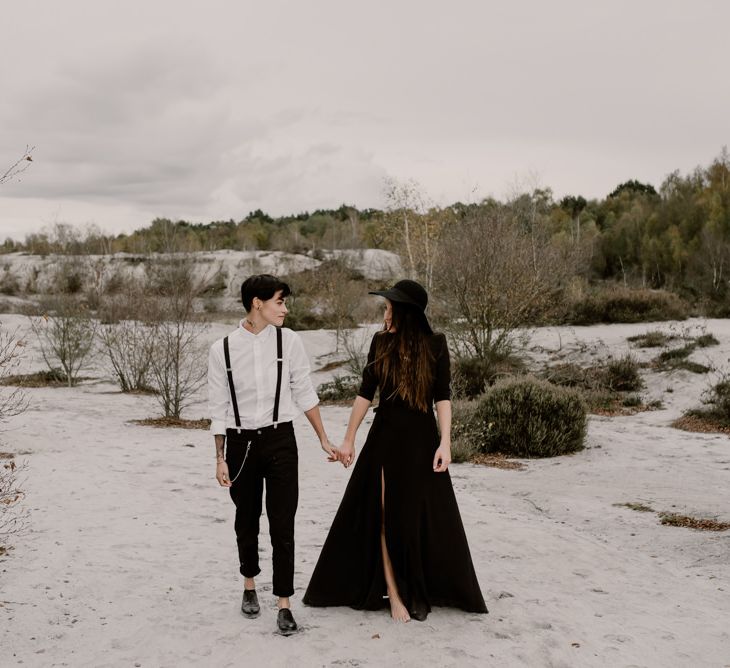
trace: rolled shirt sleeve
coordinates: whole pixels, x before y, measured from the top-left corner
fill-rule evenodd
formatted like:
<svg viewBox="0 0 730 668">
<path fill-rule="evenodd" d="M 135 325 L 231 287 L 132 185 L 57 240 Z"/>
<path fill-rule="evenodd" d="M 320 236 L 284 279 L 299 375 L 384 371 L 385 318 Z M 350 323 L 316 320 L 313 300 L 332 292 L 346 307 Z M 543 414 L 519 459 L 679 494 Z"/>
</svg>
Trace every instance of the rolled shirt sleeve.
<svg viewBox="0 0 730 668">
<path fill-rule="evenodd" d="M 292 399 L 295 404 L 303 413 L 318 405 L 319 401 L 318 396 L 313 386 L 310 374 L 311 370 L 309 361 L 300 337 L 296 332 L 292 332 L 292 342 L 289 355 L 290 387 Z"/>
<path fill-rule="evenodd" d="M 230 400 L 227 376 L 222 351 L 222 344 L 219 340 L 210 349 L 208 363 L 208 382 L 209 414 L 211 418 L 211 424 L 210 431 L 214 434 L 226 435 L 226 427 Z"/>
</svg>

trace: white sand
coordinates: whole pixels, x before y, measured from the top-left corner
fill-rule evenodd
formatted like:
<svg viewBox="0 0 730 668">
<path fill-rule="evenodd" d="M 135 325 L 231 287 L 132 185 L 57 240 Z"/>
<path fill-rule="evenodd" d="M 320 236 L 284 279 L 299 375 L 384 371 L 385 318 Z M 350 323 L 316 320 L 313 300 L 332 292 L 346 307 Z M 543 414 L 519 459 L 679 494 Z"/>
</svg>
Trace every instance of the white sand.
<svg viewBox="0 0 730 668">
<path fill-rule="evenodd" d="M 450 467 L 475 564 L 491 614 L 477 615 L 436 608 L 425 623 L 393 624 L 385 612 L 303 608 L 300 601 L 350 472 L 326 462 L 304 417 L 296 421 L 300 452 L 300 503 L 297 518 L 297 564 L 294 612 L 303 632 L 287 639 L 276 635 L 266 521 L 262 522 L 262 571 L 258 584 L 264 609 L 258 620 L 245 620 L 239 613 L 241 587 L 228 493 L 215 483 L 213 439 L 207 432 L 157 429 L 129 424 L 128 420 L 157 414 L 154 397 L 121 395 L 108 380 L 88 381 L 77 388 L 31 389 L 31 409 L 11 422 L 0 447 L 28 463 L 25 504 L 31 511 L 29 532 L 13 539 L 14 549 L 0 560 L 0 666 L 232 666 L 236 665 L 347 666 L 730 666 L 730 532 L 713 533 L 661 526 L 656 513 L 640 513 L 612 504 L 641 501 L 656 509 L 730 520 L 730 440 L 727 436 L 685 433 L 668 427 L 684 408 L 697 404 L 709 377 L 679 372 L 647 375 L 647 397 L 663 399 L 666 409 L 618 418 L 591 418 L 587 450 L 572 456 L 529 462 L 525 471 L 506 471 L 461 464 Z M 568 359 L 591 358 L 580 342 L 603 341 L 602 351 L 620 354 L 627 350 L 626 336 L 651 329 L 651 324 L 539 330 L 533 343 L 554 351 L 561 342 Z M 730 367 L 730 321 L 709 321 L 706 326 L 722 343 L 692 356 Z M 345 430 L 348 408 L 325 407 L 322 412 L 331 437 L 339 441 Z M 330 348 L 330 333 L 303 333 L 313 363 Z M 30 338 L 25 370 L 41 367 Z M 202 402 L 186 412 L 190 418 L 206 415 Z M 24 322 L 20 316 L 2 316 L 5 325 Z M 216 325 L 208 334 L 212 340 L 228 328 Z"/>
</svg>

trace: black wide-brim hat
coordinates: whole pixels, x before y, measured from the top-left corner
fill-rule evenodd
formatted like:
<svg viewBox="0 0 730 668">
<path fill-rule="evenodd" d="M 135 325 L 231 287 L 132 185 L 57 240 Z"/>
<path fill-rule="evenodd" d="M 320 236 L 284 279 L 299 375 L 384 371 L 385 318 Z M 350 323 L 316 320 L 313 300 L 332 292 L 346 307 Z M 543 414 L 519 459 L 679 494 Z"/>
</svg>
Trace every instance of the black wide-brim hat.
<svg viewBox="0 0 730 668">
<path fill-rule="evenodd" d="M 425 289 L 418 282 L 407 279 L 398 281 L 394 286 L 386 290 L 376 291 L 370 291 L 369 294 L 381 296 L 388 299 L 392 302 L 396 302 L 407 305 L 417 313 L 426 332 L 432 335 L 433 331 L 424 312 L 428 303 L 428 295 Z"/>
</svg>

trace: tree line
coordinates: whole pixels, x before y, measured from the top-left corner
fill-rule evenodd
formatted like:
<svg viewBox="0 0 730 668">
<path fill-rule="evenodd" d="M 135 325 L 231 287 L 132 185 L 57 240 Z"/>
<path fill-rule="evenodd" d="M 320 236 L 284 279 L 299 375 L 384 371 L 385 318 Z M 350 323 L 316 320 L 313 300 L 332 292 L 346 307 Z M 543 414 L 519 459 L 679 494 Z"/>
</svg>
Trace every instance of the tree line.
<svg viewBox="0 0 730 668">
<path fill-rule="evenodd" d="M 387 190 L 387 206 L 382 210 L 343 206 L 275 218 L 258 209 L 241 220 L 215 221 L 206 224 L 157 218 L 147 227 L 128 234 L 106 235 L 93 226 L 82 231 L 60 223 L 49 231 L 28 235 L 23 242 L 5 240 L 0 252 L 22 251 L 40 254 L 170 253 L 235 249 L 281 250 L 297 253 L 344 248 L 381 248 L 399 252 L 409 275 L 431 285 L 441 243 L 463 232 L 465 222 L 496 213 L 513 221 L 517 227 L 532 236 L 533 242 L 581 249 L 586 261 L 578 269 L 588 281 L 616 281 L 628 287 L 663 288 L 680 293 L 692 301 L 722 302 L 728 298 L 728 266 L 730 262 L 730 155 L 725 147 L 709 164 L 684 175 L 675 170 L 657 187 L 631 179 L 619 185 L 603 199 L 587 199 L 577 194 L 556 198 L 550 188 L 537 188 L 502 201 L 488 198 L 476 203 L 456 203 L 442 207 L 433 205 L 415 183 L 389 183 Z"/>
</svg>

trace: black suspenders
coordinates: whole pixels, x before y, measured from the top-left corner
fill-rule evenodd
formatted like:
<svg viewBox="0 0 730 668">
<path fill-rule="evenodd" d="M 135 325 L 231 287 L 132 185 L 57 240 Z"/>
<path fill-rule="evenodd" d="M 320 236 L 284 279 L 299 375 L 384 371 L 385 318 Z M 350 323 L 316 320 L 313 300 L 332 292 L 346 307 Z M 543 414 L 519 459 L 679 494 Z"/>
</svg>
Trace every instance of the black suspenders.
<svg viewBox="0 0 730 668">
<path fill-rule="evenodd" d="M 277 427 L 279 411 L 280 395 L 282 378 L 283 360 L 282 331 L 280 327 L 276 327 L 277 345 L 277 380 L 273 416 L 274 429 Z"/>
<path fill-rule="evenodd" d="M 273 417 L 274 428 L 277 428 L 278 419 L 283 366 L 283 348 L 281 327 L 276 327 L 277 347 L 277 379 Z M 235 421 L 237 431 L 240 433 L 241 429 L 241 424 L 232 372 L 229 348 L 228 335 L 223 340 L 225 362 Z"/>
</svg>

